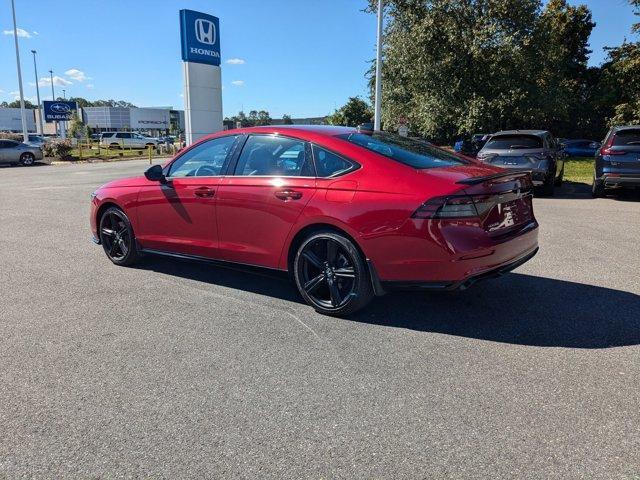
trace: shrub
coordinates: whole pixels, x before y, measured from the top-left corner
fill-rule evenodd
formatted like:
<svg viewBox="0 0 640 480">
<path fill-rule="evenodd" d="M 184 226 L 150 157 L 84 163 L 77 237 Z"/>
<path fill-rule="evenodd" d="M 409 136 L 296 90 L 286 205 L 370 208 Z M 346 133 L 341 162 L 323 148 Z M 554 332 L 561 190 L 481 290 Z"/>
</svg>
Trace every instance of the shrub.
<svg viewBox="0 0 640 480">
<path fill-rule="evenodd" d="M 53 157 L 63 159 L 68 158 L 73 148 L 70 140 L 68 139 L 60 140 L 62 139 L 57 139 L 45 143 L 42 147 L 43 152 L 45 157 Z"/>
</svg>

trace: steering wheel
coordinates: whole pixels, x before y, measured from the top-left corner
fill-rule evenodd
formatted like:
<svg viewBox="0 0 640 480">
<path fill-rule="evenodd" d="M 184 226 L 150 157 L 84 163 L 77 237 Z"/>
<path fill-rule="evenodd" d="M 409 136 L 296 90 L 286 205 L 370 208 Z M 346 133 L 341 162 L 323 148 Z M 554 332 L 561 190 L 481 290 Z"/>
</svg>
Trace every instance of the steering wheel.
<svg viewBox="0 0 640 480">
<path fill-rule="evenodd" d="M 195 172 L 195 176 L 216 176 L 219 174 L 218 170 L 214 167 L 210 165 L 201 165 L 201 166 L 197 168 Z"/>
</svg>

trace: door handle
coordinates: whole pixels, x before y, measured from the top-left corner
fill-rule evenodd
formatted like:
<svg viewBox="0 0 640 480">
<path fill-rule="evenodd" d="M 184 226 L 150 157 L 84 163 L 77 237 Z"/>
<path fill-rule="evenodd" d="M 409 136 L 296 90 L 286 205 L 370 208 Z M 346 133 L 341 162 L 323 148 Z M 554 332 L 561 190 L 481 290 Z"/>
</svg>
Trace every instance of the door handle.
<svg viewBox="0 0 640 480">
<path fill-rule="evenodd" d="M 198 187 L 194 192 L 195 196 L 204 198 L 208 198 L 213 197 L 215 192 L 213 189 L 206 187 Z"/>
<path fill-rule="evenodd" d="M 285 201 L 292 200 L 296 200 L 302 198 L 303 194 L 302 193 L 298 191 L 285 189 L 286 190 L 280 190 L 275 192 L 274 195 L 278 198 Z"/>
</svg>

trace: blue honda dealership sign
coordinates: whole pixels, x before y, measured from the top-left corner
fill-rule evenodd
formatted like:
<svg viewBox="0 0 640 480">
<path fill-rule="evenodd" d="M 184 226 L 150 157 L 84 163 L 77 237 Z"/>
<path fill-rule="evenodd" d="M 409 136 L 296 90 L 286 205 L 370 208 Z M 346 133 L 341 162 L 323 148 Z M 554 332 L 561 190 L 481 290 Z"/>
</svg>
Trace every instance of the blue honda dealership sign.
<svg viewBox="0 0 640 480">
<path fill-rule="evenodd" d="M 77 110 L 77 103 L 73 101 L 45 101 L 43 102 L 44 106 L 44 117 L 46 122 L 61 121 L 67 121 L 71 119 L 73 112 Z"/>
<path fill-rule="evenodd" d="M 182 9 L 180 13 L 182 56 L 183 61 L 220 66 L 220 48 L 219 19 L 214 16 L 190 10 Z"/>
</svg>

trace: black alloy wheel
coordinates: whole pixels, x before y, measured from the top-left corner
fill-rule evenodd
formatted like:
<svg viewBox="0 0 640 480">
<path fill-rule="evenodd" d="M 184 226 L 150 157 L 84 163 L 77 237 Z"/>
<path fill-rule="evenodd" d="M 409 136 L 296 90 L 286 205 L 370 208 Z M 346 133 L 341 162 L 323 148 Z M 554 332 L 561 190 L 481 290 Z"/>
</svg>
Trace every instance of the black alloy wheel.
<svg viewBox="0 0 640 480">
<path fill-rule="evenodd" d="M 30 166 L 34 165 L 35 161 L 35 155 L 29 152 L 24 152 L 20 157 L 20 164 L 24 166 Z"/>
<path fill-rule="evenodd" d="M 305 300 L 319 312 L 330 315 L 347 315 L 365 306 L 373 298 L 373 291 L 367 267 L 361 254 L 349 239 L 337 233 L 328 231 L 314 234 L 305 240 L 300 246 L 296 255 L 294 265 L 294 275 L 297 287 Z"/>
<path fill-rule="evenodd" d="M 133 264 L 138 258 L 138 252 L 132 227 L 125 213 L 120 208 L 112 207 L 105 211 L 100 220 L 99 234 L 101 243 L 108 258 L 116 265 L 124 266 Z"/>
</svg>

